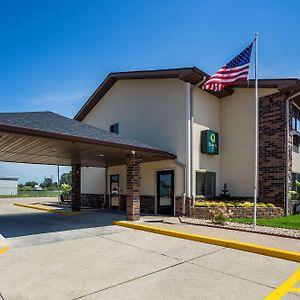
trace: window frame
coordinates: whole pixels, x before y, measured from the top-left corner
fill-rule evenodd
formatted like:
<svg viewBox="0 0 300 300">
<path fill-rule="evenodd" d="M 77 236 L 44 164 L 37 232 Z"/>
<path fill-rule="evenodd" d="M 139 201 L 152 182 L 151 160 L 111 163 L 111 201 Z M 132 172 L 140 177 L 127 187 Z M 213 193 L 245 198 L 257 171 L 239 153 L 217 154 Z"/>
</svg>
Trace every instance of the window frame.
<svg viewBox="0 0 300 300">
<path fill-rule="evenodd" d="M 215 198 L 216 196 L 216 172 L 212 171 L 206 171 L 196 170 L 195 173 L 195 191 L 196 197 L 201 196 L 203 196 L 207 198 Z M 204 179 L 204 195 L 202 194 L 198 194 L 197 191 L 197 175 L 198 173 L 202 174 L 205 176 Z M 213 188 L 213 194 L 207 194 L 208 188 L 208 183 L 207 176 L 209 175 L 213 176 L 212 180 Z"/>
<path fill-rule="evenodd" d="M 111 125 L 110 126 L 110 132 L 115 134 L 119 134 L 119 123 L 115 123 Z"/>
</svg>

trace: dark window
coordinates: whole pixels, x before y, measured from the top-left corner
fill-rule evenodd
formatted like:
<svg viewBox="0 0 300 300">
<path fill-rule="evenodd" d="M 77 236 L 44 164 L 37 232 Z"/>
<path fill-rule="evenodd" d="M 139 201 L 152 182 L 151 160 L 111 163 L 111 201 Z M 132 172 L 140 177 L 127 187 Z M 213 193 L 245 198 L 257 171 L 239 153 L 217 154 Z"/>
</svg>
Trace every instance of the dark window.
<svg viewBox="0 0 300 300">
<path fill-rule="evenodd" d="M 299 188 L 296 187 L 296 181 L 300 181 L 300 174 L 298 173 L 292 173 L 292 191 L 296 191 L 299 192 Z"/>
<path fill-rule="evenodd" d="M 207 197 L 211 198 L 215 197 L 215 179 L 216 173 L 214 172 L 196 172 L 196 195 L 199 196 L 201 195 Z"/>
<path fill-rule="evenodd" d="M 293 130 L 299 132 L 300 134 L 300 110 L 295 107 L 293 107 L 292 114 L 292 128 Z"/>
<path fill-rule="evenodd" d="M 294 117 L 292 117 L 292 128 L 293 130 L 297 130 L 297 125 L 296 118 Z"/>
<path fill-rule="evenodd" d="M 110 126 L 110 132 L 117 134 L 119 134 L 119 123 L 117 123 Z"/>
</svg>

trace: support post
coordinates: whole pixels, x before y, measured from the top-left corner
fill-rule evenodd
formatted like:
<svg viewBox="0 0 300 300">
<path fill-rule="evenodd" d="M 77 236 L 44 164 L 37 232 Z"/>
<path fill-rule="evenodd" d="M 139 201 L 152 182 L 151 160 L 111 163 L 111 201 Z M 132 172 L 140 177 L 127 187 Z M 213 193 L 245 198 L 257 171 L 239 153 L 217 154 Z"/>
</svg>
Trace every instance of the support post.
<svg viewBox="0 0 300 300">
<path fill-rule="evenodd" d="M 135 221 L 140 219 L 140 165 L 141 159 L 138 155 L 137 157 L 134 152 L 128 156 L 127 159 L 127 201 L 126 205 L 127 213 L 127 219 L 131 221 Z"/>
<path fill-rule="evenodd" d="M 80 211 L 81 209 L 81 168 L 80 164 L 72 164 L 72 191 L 71 206 L 73 211 Z"/>
</svg>

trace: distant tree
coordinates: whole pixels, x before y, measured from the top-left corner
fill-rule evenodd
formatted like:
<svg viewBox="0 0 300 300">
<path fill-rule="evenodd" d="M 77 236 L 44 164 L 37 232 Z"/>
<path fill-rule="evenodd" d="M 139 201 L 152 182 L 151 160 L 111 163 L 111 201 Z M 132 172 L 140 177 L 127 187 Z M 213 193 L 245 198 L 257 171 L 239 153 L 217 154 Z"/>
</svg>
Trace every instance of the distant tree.
<svg viewBox="0 0 300 300">
<path fill-rule="evenodd" d="M 62 174 L 60 180 L 60 185 L 64 184 L 71 185 L 72 181 L 72 177 L 71 170 L 70 172 Z"/>
<path fill-rule="evenodd" d="M 45 176 L 44 180 L 40 185 L 40 187 L 44 188 L 48 188 L 53 186 L 53 183 L 52 178 L 46 178 Z"/>
<path fill-rule="evenodd" d="M 28 186 L 33 188 L 35 185 L 38 185 L 38 183 L 34 181 L 29 181 L 25 183 L 25 186 Z"/>
<path fill-rule="evenodd" d="M 23 188 L 24 186 L 24 184 L 18 184 L 19 189 L 20 188 Z"/>
</svg>

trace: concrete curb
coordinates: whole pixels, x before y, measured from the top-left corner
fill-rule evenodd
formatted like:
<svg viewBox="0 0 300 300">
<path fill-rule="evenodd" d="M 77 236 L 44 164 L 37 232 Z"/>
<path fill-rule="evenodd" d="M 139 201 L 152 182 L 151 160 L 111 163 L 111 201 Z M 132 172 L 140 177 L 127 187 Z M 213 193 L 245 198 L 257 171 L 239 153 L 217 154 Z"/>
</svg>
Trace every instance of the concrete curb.
<svg viewBox="0 0 300 300">
<path fill-rule="evenodd" d="M 165 235 L 183 239 L 205 243 L 212 244 L 220 246 L 254 253 L 272 257 L 288 260 L 298 262 L 300 262 L 300 252 L 292 252 L 279 249 L 266 247 L 253 244 L 251 244 L 230 240 L 216 238 L 194 234 L 159 228 L 148 226 L 130 222 L 124 221 L 114 221 L 112 225 L 116 225 L 134 229 Z"/>
<path fill-rule="evenodd" d="M 58 209 L 53 209 L 40 206 L 36 205 L 33 205 L 21 203 L 14 203 L 15 206 L 18 206 L 28 208 L 39 210 L 47 212 L 49 212 L 64 215 L 78 215 L 81 213 L 79 212 L 74 212 L 62 211 Z"/>
</svg>

